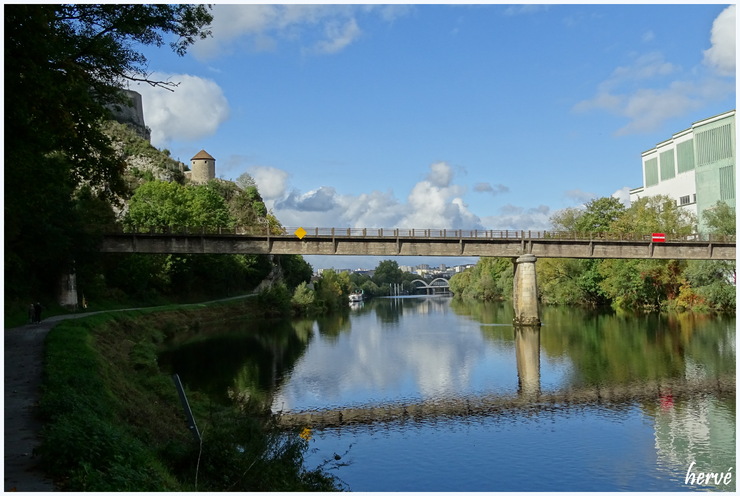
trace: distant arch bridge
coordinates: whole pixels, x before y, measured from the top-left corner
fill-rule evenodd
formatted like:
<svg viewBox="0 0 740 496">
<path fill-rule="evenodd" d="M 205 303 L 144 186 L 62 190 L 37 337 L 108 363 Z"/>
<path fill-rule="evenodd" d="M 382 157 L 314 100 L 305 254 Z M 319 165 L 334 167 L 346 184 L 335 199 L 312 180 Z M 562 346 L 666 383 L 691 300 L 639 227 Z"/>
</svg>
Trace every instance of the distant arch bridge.
<svg viewBox="0 0 740 496">
<path fill-rule="evenodd" d="M 448 280 L 442 277 L 439 277 L 434 279 L 428 283 L 421 279 L 416 279 L 411 282 L 415 290 L 418 289 L 425 289 L 427 294 L 448 293 L 450 292 L 450 288 Z"/>
</svg>

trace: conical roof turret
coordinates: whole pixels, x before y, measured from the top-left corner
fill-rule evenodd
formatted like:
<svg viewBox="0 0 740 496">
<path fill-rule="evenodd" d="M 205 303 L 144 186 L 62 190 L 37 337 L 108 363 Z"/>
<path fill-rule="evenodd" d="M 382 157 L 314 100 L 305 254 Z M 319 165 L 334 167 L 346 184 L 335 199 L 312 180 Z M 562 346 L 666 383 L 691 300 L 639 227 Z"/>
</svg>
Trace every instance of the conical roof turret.
<svg viewBox="0 0 740 496">
<path fill-rule="evenodd" d="M 206 159 L 215 160 L 215 158 L 209 154 L 203 149 L 201 149 L 196 155 L 191 158 L 191 160 Z"/>
</svg>

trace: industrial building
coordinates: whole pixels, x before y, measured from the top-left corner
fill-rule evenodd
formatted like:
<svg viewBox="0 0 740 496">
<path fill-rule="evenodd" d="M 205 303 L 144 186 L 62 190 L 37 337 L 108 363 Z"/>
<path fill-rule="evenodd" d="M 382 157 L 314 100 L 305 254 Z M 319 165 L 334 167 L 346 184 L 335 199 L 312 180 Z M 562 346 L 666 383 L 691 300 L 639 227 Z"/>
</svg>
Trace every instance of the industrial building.
<svg viewBox="0 0 740 496">
<path fill-rule="evenodd" d="M 735 173 L 736 139 L 735 109 L 694 123 L 691 127 L 675 134 L 669 139 L 642 153 L 643 186 L 630 190 L 631 203 L 645 196 L 666 195 L 674 199 L 679 205 L 697 216 L 699 231 L 705 231 L 702 213 L 722 201 L 735 208 Z"/>
</svg>

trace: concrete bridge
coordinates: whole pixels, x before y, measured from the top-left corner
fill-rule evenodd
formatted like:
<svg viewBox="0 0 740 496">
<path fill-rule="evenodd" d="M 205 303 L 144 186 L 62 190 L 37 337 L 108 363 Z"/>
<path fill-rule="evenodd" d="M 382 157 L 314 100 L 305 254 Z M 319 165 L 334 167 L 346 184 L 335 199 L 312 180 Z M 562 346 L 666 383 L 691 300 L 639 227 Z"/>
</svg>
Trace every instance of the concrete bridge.
<svg viewBox="0 0 740 496">
<path fill-rule="evenodd" d="M 387 256 L 508 257 L 514 261 L 514 293 L 515 325 L 541 325 L 535 267 L 537 258 L 727 260 L 736 260 L 735 236 L 704 236 L 697 234 L 685 236 L 646 234 L 582 233 L 537 231 L 521 231 L 354 228 L 286 228 L 276 232 L 265 227 L 229 228 L 188 227 L 128 228 L 105 233 L 100 248 L 102 252 L 115 253 L 249 254 L 349 255 L 372 256 Z"/>
<path fill-rule="evenodd" d="M 666 236 L 664 241 L 656 242 L 650 234 L 574 233 L 570 232 L 466 230 L 336 228 L 309 228 L 300 239 L 291 227 L 274 234 L 265 228 L 211 228 L 173 227 L 153 228 L 148 227 L 105 232 L 101 247 L 102 252 L 137 253 L 212 253 L 387 256 L 504 257 L 514 258 L 527 254 L 540 258 L 585 258 L 735 260 L 735 237 L 701 236 Z"/>
<path fill-rule="evenodd" d="M 449 293 L 449 281 L 443 277 L 439 277 L 434 279 L 428 283 L 421 279 L 416 279 L 410 282 L 412 283 L 414 289 L 425 289 L 427 295 L 432 294 L 437 294 L 437 290 L 441 289 L 441 293 Z"/>
</svg>

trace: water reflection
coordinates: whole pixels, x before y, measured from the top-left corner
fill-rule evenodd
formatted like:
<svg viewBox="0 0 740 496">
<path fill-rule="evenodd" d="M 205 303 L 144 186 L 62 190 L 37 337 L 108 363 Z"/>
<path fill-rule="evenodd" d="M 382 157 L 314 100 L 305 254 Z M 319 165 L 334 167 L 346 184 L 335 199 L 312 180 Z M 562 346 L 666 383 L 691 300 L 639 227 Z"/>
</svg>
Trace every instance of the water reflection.
<svg viewBox="0 0 740 496">
<path fill-rule="evenodd" d="M 277 410 L 314 409 L 377 402 L 409 402 L 487 394 L 535 396 L 543 392 L 640 384 L 667 379 L 689 380 L 698 374 L 705 380 L 735 373 L 734 321 L 701 317 L 629 317 L 608 313 L 586 313 L 575 309 L 543 308 L 543 328 L 512 328 L 509 305 L 466 303 L 437 297 L 376 299 L 347 314 L 279 323 L 224 323 L 223 334 L 212 330 L 212 338 L 168 349 L 160 359 L 167 369 L 178 372 L 188 387 L 209 393 L 222 401 L 234 397 L 270 405 Z"/>
<path fill-rule="evenodd" d="M 540 327 L 516 327 L 514 330 L 515 336 L 516 358 L 519 387 L 519 392 L 520 396 L 535 398 L 540 394 Z"/>
<path fill-rule="evenodd" d="M 172 373 L 178 373 L 187 388 L 207 394 L 213 401 L 224 403 L 235 401 L 266 407 L 271 404 L 273 393 L 294 363 L 305 351 L 313 335 L 313 322 L 249 322 L 230 322 L 211 323 L 207 336 L 192 336 L 192 340 L 184 343 L 172 342 L 159 355 L 159 367 Z"/>
<path fill-rule="evenodd" d="M 732 467 L 732 483 L 719 489 L 734 491 L 736 486 L 735 479 L 736 418 L 735 397 L 702 395 L 697 395 L 678 400 L 668 397 L 661 398 L 659 402 L 644 403 L 641 407 L 654 419 L 655 445 L 659 466 L 664 472 L 676 474 L 684 480 L 689 468 L 694 463 L 693 472 L 726 472 Z"/>
<path fill-rule="evenodd" d="M 567 424 L 576 430 L 599 424 L 604 431 L 602 444 L 577 434 L 565 436 L 577 451 L 598 452 L 605 466 L 621 457 L 615 446 L 639 446 L 642 463 L 647 463 L 652 478 L 670 478 L 678 488 L 692 460 L 700 470 L 724 471 L 735 466 L 735 320 L 697 316 L 637 316 L 544 307 L 542 328 L 513 328 L 510 304 L 466 303 L 433 296 L 429 298 L 386 298 L 369 301 L 343 315 L 285 322 L 230 322 L 212 326 L 209 338 L 170 344 L 159 360 L 164 369 L 179 373 L 188 389 L 201 391 L 220 401 L 241 401 L 283 411 L 356 407 L 403 402 L 407 404 L 490 397 L 513 398 L 528 405 L 565 391 L 604 391 L 662 382 L 683 383 L 720 383 L 732 376 L 731 395 L 699 394 L 675 398 L 665 389 L 660 397 L 654 392 L 627 401 L 590 403 L 572 401 L 570 405 L 526 414 L 537 431 L 537 449 L 517 477 L 529 477 L 533 470 L 545 480 L 552 460 L 563 455 L 558 446 L 539 443 L 541 435 L 547 438 Z M 482 421 L 450 416 L 437 419 L 430 429 L 443 435 L 419 438 L 426 454 L 457 451 L 465 442 L 457 434 Z M 500 450 L 511 450 L 533 435 L 521 430 L 521 410 L 508 416 L 491 416 L 494 427 L 480 430 L 498 435 L 491 442 Z M 398 477 L 434 478 L 434 473 L 398 470 Z M 486 459 L 486 453 L 465 452 L 470 459 Z M 454 469 L 462 475 L 473 465 L 468 463 Z M 369 461 L 363 463 L 363 472 L 372 473 Z M 405 433 L 397 433 L 399 443 L 408 441 Z M 394 463 L 406 467 L 410 461 L 398 459 Z M 614 479 L 610 488 L 625 489 Z M 370 478 L 366 490 L 377 490 Z M 417 463 L 419 471 L 430 463 Z"/>
</svg>

